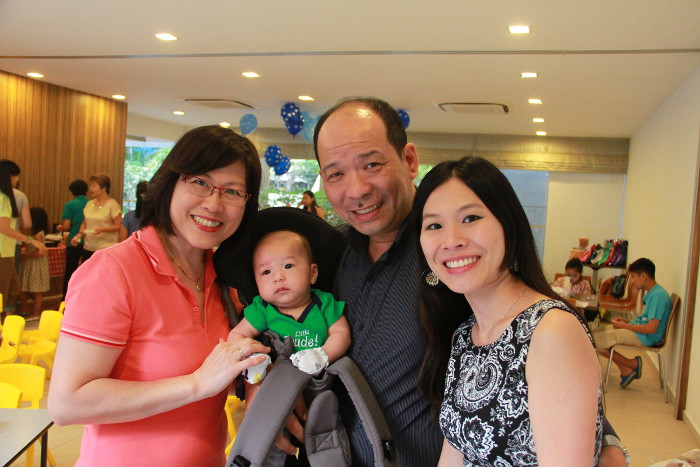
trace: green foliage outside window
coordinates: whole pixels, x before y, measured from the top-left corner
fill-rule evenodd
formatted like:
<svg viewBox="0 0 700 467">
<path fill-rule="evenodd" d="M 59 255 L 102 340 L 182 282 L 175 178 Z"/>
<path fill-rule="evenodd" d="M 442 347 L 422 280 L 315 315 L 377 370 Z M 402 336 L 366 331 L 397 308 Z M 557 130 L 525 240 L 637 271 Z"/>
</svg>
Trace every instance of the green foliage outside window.
<svg viewBox="0 0 700 467">
<path fill-rule="evenodd" d="M 288 206 L 297 207 L 301 200 L 304 191 L 310 190 L 314 191 L 317 204 L 323 208 L 326 214 L 325 220 L 332 225 L 338 225 L 342 222 L 333 209 L 320 184 L 318 164 L 315 160 L 293 159 L 289 171 L 280 177 L 261 159 L 263 170 L 268 172 L 266 177 L 264 173 L 259 200 L 261 208 L 277 206 Z M 135 209 L 135 188 L 138 182 L 145 180 L 149 182 L 171 149 L 167 148 L 126 147 L 124 179 L 123 212 Z M 418 174 L 415 180 L 416 186 L 433 166 L 420 164 Z"/>
</svg>

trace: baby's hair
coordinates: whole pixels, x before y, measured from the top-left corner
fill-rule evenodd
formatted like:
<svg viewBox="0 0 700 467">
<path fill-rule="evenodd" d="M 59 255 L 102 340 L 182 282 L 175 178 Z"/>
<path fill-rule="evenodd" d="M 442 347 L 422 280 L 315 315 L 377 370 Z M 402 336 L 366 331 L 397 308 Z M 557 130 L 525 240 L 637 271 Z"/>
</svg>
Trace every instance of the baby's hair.
<svg viewBox="0 0 700 467">
<path fill-rule="evenodd" d="M 253 258 L 255 255 L 260 245 L 268 238 L 278 234 L 284 234 L 291 235 L 299 239 L 305 252 L 306 253 L 310 263 L 314 263 L 314 258 L 312 249 L 308 240 L 304 235 L 298 232 L 291 230 L 277 230 L 275 231 L 269 232 L 262 236 L 257 243 L 253 252 Z"/>
</svg>

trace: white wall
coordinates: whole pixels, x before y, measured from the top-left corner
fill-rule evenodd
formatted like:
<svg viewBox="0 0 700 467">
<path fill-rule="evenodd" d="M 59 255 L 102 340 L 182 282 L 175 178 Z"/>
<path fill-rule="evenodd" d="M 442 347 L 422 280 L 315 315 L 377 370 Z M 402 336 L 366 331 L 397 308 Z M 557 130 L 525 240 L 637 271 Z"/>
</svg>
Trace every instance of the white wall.
<svg viewBox="0 0 700 467">
<path fill-rule="evenodd" d="M 556 272 L 564 272 L 564 266 L 569 257 L 570 248 L 578 246 L 579 237 L 587 237 L 591 243 L 601 243 L 607 239 L 620 238 L 625 175 L 615 174 L 563 173 L 551 172 L 548 190 L 547 213 L 543 265 L 546 277 L 551 280 Z M 599 279 L 620 273 L 619 269 L 600 270 Z M 584 268 L 584 275 L 591 275 L 590 268 Z"/>
<path fill-rule="evenodd" d="M 691 235 L 691 220 L 694 209 L 700 133 L 700 68 L 664 102 L 656 110 L 631 139 L 623 234 L 630 242 L 630 258 L 648 257 L 654 261 L 657 267 L 656 280 L 670 292 L 678 293 L 683 301 L 685 297 Z M 693 337 L 686 417 L 696 427 L 700 427 L 700 320 L 696 319 Z M 664 353 L 668 364 L 670 388 L 675 391 L 679 359 L 681 319 L 675 322 L 671 344 Z M 698 316 L 697 309 L 689 311 Z"/>
</svg>

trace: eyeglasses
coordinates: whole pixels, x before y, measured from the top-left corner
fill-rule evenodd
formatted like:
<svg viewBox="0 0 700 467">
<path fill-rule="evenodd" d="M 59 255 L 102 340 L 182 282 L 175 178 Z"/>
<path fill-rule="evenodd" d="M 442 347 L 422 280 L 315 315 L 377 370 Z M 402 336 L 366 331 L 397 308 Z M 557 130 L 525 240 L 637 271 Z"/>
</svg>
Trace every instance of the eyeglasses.
<svg viewBox="0 0 700 467">
<path fill-rule="evenodd" d="M 219 191 L 220 198 L 223 203 L 234 206 L 243 206 L 249 200 L 251 195 L 243 191 L 230 188 L 224 188 L 218 187 L 200 178 L 187 175 L 181 175 L 180 181 L 184 182 L 189 192 L 198 196 L 205 197 L 209 196 L 215 189 Z"/>
</svg>

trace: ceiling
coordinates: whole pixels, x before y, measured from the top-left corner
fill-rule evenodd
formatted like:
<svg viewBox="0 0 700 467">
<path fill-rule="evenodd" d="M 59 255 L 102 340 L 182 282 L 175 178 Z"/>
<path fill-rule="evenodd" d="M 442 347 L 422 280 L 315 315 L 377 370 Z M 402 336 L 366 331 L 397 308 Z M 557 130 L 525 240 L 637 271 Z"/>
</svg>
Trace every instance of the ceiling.
<svg viewBox="0 0 700 467">
<path fill-rule="evenodd" d="M 409 131 L 526 135 L 542 129 L 550 136 L 599 137 L 629 137 L 700 65 L 700 0 L 559 0 L 357 0 L 353 2 L 332 0 L 97 0 L 0 0 L 0 70 L 22 75 L 35 70 L 45 75 L 44 81 L 105 97 L 118 93 L 126 95 L 130 113 L 189 127 L 229 120 L 235 127 L 246 112 L 257 116 L 259 127 L 284 128 L 279 109 L 286 101 L 294 102 L 312 115 L 319 114 L 345 95 L 376 95 L 407 111 L 411 119 Z M 483 102 L 505 104 L 511 111 L 505 115 L 472 115 L 441 112 L 435 104 L 447 102 Z M 211 109 L 183 102 L 185 98 L 236 99 L 255 107 L 250 110 Z M 532 29 L 529 35 L 510 35 L 508 25 L 527 24 Z M 177 42 L 163 42 L 153 35 L 165 31 L 178 36 Z M 538 72 L 537 79 L 521 79 L 520 72 Z M 240 73 L 253 70 L 263 77 L 246 79 Z M 307 104 L 298 100 L 298 95 L 311 95 L 316 101 Z M 542 98 L 542 105 L 527 104 L 530 97 Z M 532 117 L 544 117 L 545 123 L 532 123 Z M 185 111 L 185 116 L 173 116 L 174 109 Z"/>
</svg>

